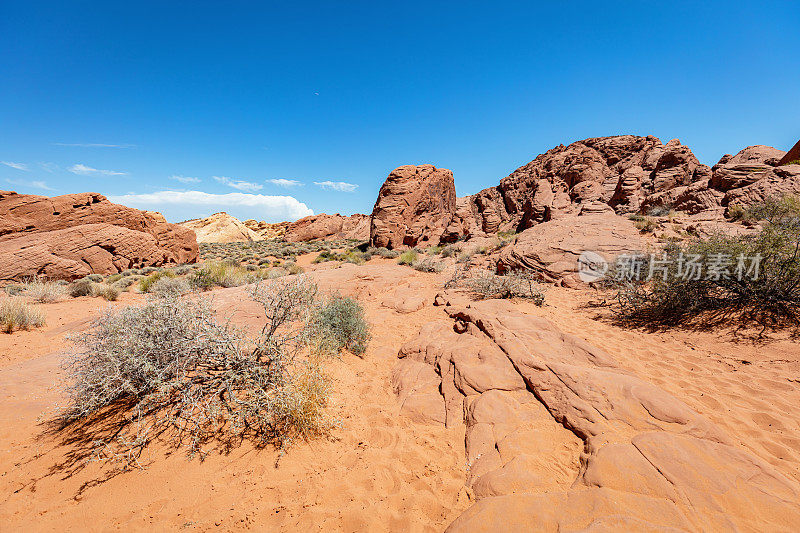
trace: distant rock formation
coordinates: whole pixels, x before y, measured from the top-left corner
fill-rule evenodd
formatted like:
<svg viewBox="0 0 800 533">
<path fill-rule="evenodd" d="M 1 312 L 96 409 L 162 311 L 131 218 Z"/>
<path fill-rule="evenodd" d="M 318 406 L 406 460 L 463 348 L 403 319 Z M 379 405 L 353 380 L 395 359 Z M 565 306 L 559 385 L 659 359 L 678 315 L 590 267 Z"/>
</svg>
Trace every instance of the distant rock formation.
<svg viewBox="0 0 800 533">
<path fill-rule="evenodd" d="M 260 240 L 278 239 L 282 239 L 290 223 L 288 222 L 269 223 L 262 221 L 257 221 L 253 219 L 244 220 L 244 225 L 258 236 Z"/>
<path fill-rule="evenodd" d="M 294 242 L 317 240 L 352 239 L 364 241 L 369 240 L 369 216 L 361 214 L 356 214 L 349 216 L 343 216 L 338 214 L 330 215 L 323 213 L 302 218 L 289 224 L 285 231 L 284 237 L 285 241 Z"/>
<path fill-rule="evenodd" d="M 505 230 L 521 231 L 542 222 L 579 213 L 588 203 L 597 206 L 605 204 L 619 214 L 643 212 L 655 207 L 664 207 L 693 214 L 715 210 L 719 219 L 728 205 L 753 203 L 770 196 L 791 193 L 800 193 L 800 165 L 778 166 L 786 152 L 767 146 L 750 146 L 733 156 L 725 155 L 712 169 L 700 163 L 689 148 L 676 139 L 663 144 L 657 137 L 622 136 L 592 138 L 553 148 L 501 180 L 499 185 L 482 190 L 474 195 L 458 199 L 455 213 L 440 239 L 448 243 L 463 237 L 484 236 Z"/>
<path fill-rule="evenodd" d="M 381 188 L 373 209 L 370 230 L 370 241 L 374 246 L 392 248 L 403 246 L 432 245 L 438 244 L 441 236 L 456 211 L 456 198 L 453 173 L 449 170 L 426 164 L 401 166 L 391 172 Z"/>
<path fill-rule="evenodd" d="M 197 237 L 198 243 L 218 243 L 249 242 L 261 240 L 260 236 L 235 217 L 223 212 L 219 212 L 204 218 L 185 221 L 180 223 L 181 226 L 188 228 L 194 231 Z"/>
<path fill-rule="evenodd" d="M 111 203 L 105 196 L 95 193 L 83 193 L 51 197 L 18 194 L 8 191 L 0 191 L 0 280 L 16 280 L 38 275 L 54 278 L 75 279 L 92 273 L 109 274 L 132 268 L 196 262 L 198 253 L 198 247 L 194 232 L 178 225 L 167 223 L 163 216 Z"/>
</svg>

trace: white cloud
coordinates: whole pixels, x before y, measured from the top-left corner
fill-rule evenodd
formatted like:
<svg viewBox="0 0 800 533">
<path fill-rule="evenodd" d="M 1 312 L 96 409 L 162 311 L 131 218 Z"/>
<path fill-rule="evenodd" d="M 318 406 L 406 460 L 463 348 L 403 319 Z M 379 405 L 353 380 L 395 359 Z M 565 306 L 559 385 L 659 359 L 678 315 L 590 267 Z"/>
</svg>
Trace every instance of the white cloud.
<svg viewBox="0 0 800 533">
<path fill-rule="evenodd" d="M 200 183 L 202 180 L 196 177 L 191 177 L 179 175 L 173 175 L 169 178 L 185 184 Z"/>
<path fill-rule="evenodd" d="M 122 172 L 107 170 L 96 169 L 83 164 L 76 164 L 68 168 L 69 171 L 75 174 L 91 176 L 95 176 L 102 175 L 106 176 L 119 175 L 127 175 L 127 172 Z"/>
<path fill-rule="evenodd" d="M 94 143 L 67 143 L 57 142 L 52 144 L 56 146 L 75 147 L 89 147 L 112 148 L 134 148 L 137 146 L 133 144 L 116 144 Z"/>
<path fill-rule="evenodd" d="M 2 164 L 15 169 L 23 171 L 27 171 L 29 170 L 26 164 L 6 161 L 0 161 Z"/>
<path fill-rule="evenodd" d="M 160 211 L 171 220 L 182 220 L 206 216 L 218 211 L 226 211 L 240 219 L 253 218 L 270 222 L 291 221 L 314 214 L 312 210 L 292 196 L 271 196 L 259 194 L 236 193 L 214 194 L 198 191 L 168 191 L 140 194 L 128 194 L 109 197 L 112 202 L 143 209 Z"/>
<path fill-rule="evenodd" d="M 262 189 L 264 187 L 259 184 L 242 180 L 239 180 L 227 177 L 221 176 L 212 176 L 215 180 L 223 184 L 235 189 L 248 192 L 254 192 Z"/>
<path fill-rule="evenodd" d="M 43 181 L 35 181 L 25 182 L 18 180 L 6 179 L 6 182 L 10 184 L 22 187 L 29 187 L 49 191 L 53 191 L 54 189 L 50 187 Z"/>
<path fill-rule="evenodd" d="M 337 191 L 342 192 L 354 192 L 358 187 L 358 185 L 345 182 L 322 181 L 324 182 L 314 182 L 314 184 L 324 189 Z"/>
<path fill-rule="evenodd" d="M 38 164 L 42 169 L 50 173 L 51 173 L 59 169 L 58 165 L 48 162 L 42 162 Z"/>
<path fill-rule="evenodd" d="M 267 182 L 277 186 L 285 188 L 289 188 L 303 185 L 300 181 L 280 178 L 278 179 L 268 179 Z"/>
</svg>

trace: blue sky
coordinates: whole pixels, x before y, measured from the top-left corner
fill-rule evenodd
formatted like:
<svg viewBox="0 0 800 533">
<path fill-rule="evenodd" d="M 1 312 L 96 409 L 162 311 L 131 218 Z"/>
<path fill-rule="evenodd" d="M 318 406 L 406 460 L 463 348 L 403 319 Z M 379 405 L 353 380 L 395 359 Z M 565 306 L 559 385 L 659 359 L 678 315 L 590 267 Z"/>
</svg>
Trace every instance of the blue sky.
<svg viewBox="0 0 800 533">
<path fill-rule="evenodd" d="M 458 195 L 471 194 L 497 181 L 548 148 L 588 137 L 629 133 L 681 139 L 707 165 L 750 144 L 767 144 L 786 150 L 800 138 L 800 5 L 795 2 L 304 2 L 28 2 L 3 0 L 0 13 L 0 188 L 47 195 L 94 190 L 131 206 L 162 211 L 173 222 L 224 210 L 239 217 L 274 221 L 322 212 L 369 212 L 387 172 L 404 163 L 431 163 L 454 170 Z"/>
</svg>

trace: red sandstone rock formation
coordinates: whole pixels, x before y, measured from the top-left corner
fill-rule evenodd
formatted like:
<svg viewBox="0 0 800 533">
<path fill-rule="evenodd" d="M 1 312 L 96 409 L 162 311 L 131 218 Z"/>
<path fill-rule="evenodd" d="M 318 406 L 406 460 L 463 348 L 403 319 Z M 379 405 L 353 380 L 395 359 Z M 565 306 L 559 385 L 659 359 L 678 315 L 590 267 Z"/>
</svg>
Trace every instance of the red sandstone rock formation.
<svg viewBox="0 0 800 533">
<path fill-rule="evenodd" d="M 719 427 L 671 394 L 621 368 L 611 355 L 575 336 L 564 333 L 546 319 L 525 314 L 507 301 L 470 302 L 446 292 L 436 297 L 436 304 L 443 305 L 448 319 L 431 322 L 399 350 L 400 361 L 393 372 L 392 383 L 403 413 L 416 420 L 449 426 L 466 425 L 467 483 L 477 501 L 450 525 L 448 531 L 612 530 L 661 531 L 797 530 L 800 526 L 800 486 L 739 445 Z M 575 465 L 554 469 L 552 465 Z"/>
<path fill-rule="evenodd" d="M 401 246 L 434 245 L 439 243 L 442 234 L 456 211 L 456 197 L 452 171 L 426 164 L 401 166 L 391 172 L 381 188 L 373 210 L 370 231 L 370 240 L 373 245 L 379 247 L 396 248 Z"/>
<path fill-rule="evenodd" d="M 102 195 L 95 193 L 70 194 L 51 198 L 33 195 L 21 195 L 14 192 L 0 191 L 0 280 L 15 280 L 36 275 L 56 278 L 75 279 L 91 273 L 111 274 L 129 268 L 194 262 L 197 258 L 198 248 L 194 232 L 175 224 L 166 223 L 162 216 L 111 203 Z"/>
<path fill-rule="evenodd" d="M 361 214 L 356 214 L 349 216 L 343 216 L 338 214 L 328 215 L 323 213 L 302 218 L 288 225 L 284 235 L 284 239 L 291 242 L 307 241 L 321 239 L 325 240 L 346 239 L 354 239 L 364 241 L 369 240 L 369 216 Z"/>
</svg>

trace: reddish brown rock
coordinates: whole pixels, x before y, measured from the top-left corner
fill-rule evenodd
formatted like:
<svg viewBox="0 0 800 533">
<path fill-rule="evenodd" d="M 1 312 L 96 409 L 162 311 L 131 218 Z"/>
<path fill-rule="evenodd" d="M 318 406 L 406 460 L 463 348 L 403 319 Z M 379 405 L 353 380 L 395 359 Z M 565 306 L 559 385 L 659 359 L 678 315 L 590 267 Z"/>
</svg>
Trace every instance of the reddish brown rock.
<svg viewBox="0 0 800 533">
<path fill-rule="evenodd" d="M 631 220 L 611 213 L 592 213 L 587 215 L 566 217 L 545 222 L 527 230 L 518 235 L 515 243 L 502 251 L 498 260 L 498 271 L 502 273 L 522 269 L 536 272 L 544 281 L 554 281 L 566 277 L 575 278 L 578 268 L 578 259 L 584 251 L 599 253 L 610 265 L 621 253 L 630 253 L 645 250 L 645 245 Z"/>
<path fill-rule="evenodd" d="M 496 300 L 469 302 L 449 292 L 436 298 L 451 319 L 432 322 L 401 348 L 393 377 L 394 388 L 403 403 L 403 412 L 430 423 L 465 424 L 467 481 L 478 501 L 451 524 L 447 531 L 670 530 L 797 530 L 800 526 L 800 486 L 730 439 L 718 426 L 669 393 L 621 368 L 611 355 L 581 339 L 563 332 L 548 320 L 523 313 L 512 302 Z M 460 375 L 480 375 L 480 387 L 466 386 Z"/>
<path fill-rule="evenodd" d="M 129 268 L 196 262 L 198 247 L 194 232 L 175 224 L 166 223 L 162 216 L 111 203 L 102 194 L 86 193 L 59 196 L 51 198 L 0 191 L 0 280 L 13 280 L 36 275 L 58 278 L 73 279 L 92 273 L 110 274 Z"/>
<path fill-rule="evenodd" d="M 328 215 L 323 213 L 302 218 L 288 225 L 285 231 L 284 239 L 291 242 L 297 242 L 315 240 L 327 240 L 350 239 L 365 241 L 369 239 L 369 216 L 361 214 L 356 214 L 349 216 L 343 216 L 338 214 Z"/>
<path fill-rule="evenodd" d="M 800 140 L 779 160 L 778 165 L 787 165 L 794 162 L 800 162 Z"/>
<path fill-rule="evenodd" d="M 406 165 L 397 168 L 391 172 L 381 188 L 373 210 L 370 231 L 370 240 L 373 246 L 392 248 L 403 246 L 432 245 L 438 244 L 456 211 L 456 197 L 452 171 L 430 165 Z"/>
</svg>

